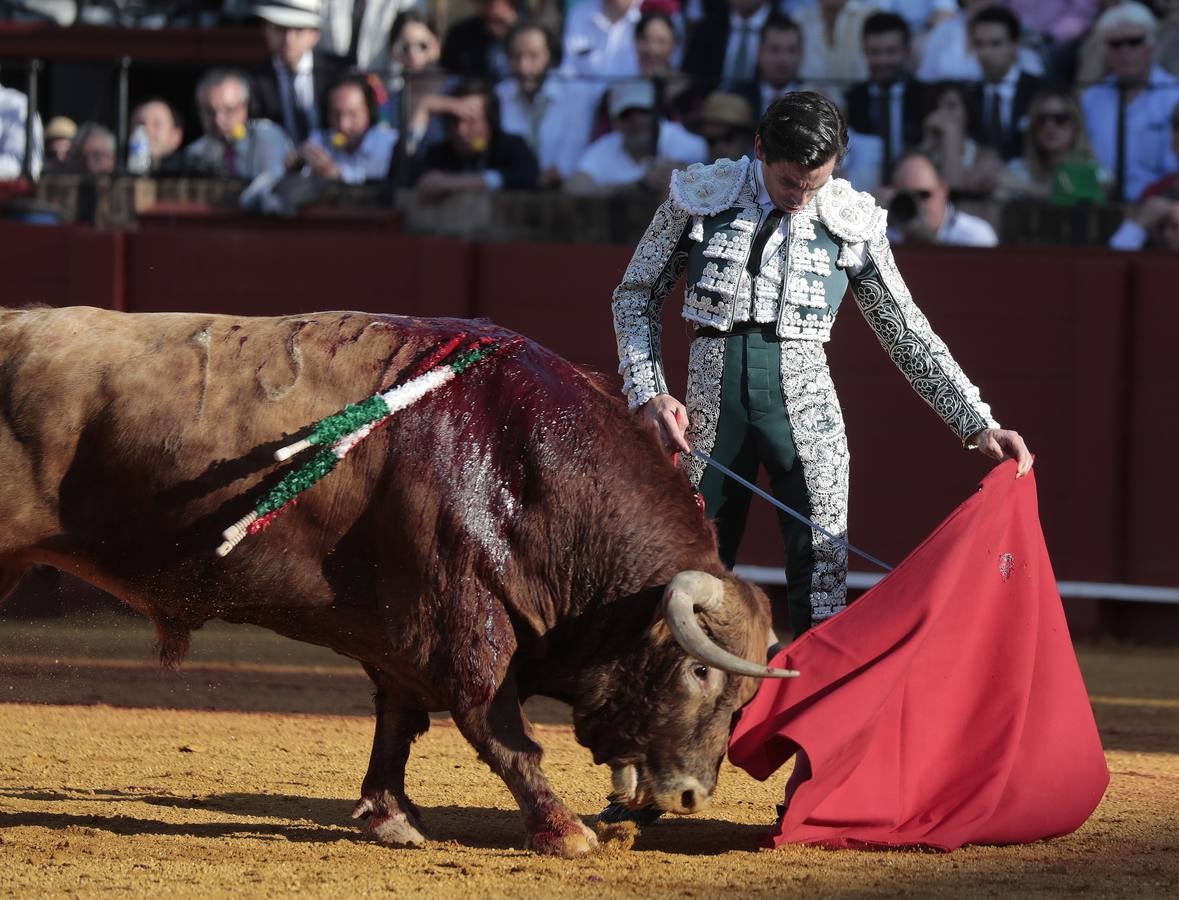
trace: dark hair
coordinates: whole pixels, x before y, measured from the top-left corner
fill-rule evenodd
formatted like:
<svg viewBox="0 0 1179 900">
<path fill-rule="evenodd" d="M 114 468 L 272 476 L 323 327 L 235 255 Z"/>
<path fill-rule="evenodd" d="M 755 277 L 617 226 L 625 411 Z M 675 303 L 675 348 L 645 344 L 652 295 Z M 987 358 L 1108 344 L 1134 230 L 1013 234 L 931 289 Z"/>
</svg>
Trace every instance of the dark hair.
<svg viewBox="0 0 1179 900">
<path fill-rule="evenodd" d="M 768 108 L 760 121 L 756 132 L 767 164 L 771 164 L 784 160 L 812 170 L 834 159 L 837 165 L 847 152 L 848 135 L 846 123 L 837 106 L 821 94 L 809 91 L 788 92 Z"/>
<path fill-rule="evenodd" d="M 972 123 L 978 120 L 974 93 L 966 82 L 951 80 L 943 80 L 929 83 L 924 87 L 921 97 L 922 119 L 936 109 L 943 96 L 948 93 L 956 93 L 962 101 L 965 111 L 968 131 Z"/>
<path fill-rule="evenodd" d="M 784 14 L 776 12 L 770 12 L 759 33 L 759 45 L 764 43 L 767 33 L 771 31 L 793 31 L 799 33 L 801 39 L 801 28 L 795 20 Z"/>
<path fill-rule="evenodd" d="M 909 26 L 905 19 L 899 15 L 889 12 L 878 12 L 870 15 L 865 19 L 862 31 L 862 38 L 866 40 L 870 36 L 898 32 L 902 33 L 904 42 L 907 46 L 910 42 L 911 34 Z"/>
<path fill-rule="evenodd" d="M 380 120 L 379 107 L 375 91 L 366 74 L 358 70 L 351 70 L 341 75 L 330 84 L 327 90 L 329 96 L 341 87 L 354 86 L 360 90 L 369 116 L 369 128 L 378 124 Z"/>
<path fill-rule="evenodd" d="M 1018 42 L 1021 31 L 1021 24 L 1017 16 L 1007 8 L 998 6 L 988 6 L 971 17 L 969 25 L 970 32 L 979 24 L 998 24 L 1005 28 L 1011 41 Z"/>
<path fill-rule="evenodd" d="M 132 110 L 132 115 L 141 108 L 150 103 L 160 103 L 166 107 L 172 119 L 174 127 L 184 131 L 184 122 L 183 117 L 175 105 L 160 96 L 156 95 L 142 100 L 135 105 Z"/>
<path fill-rule="evenodd" d="M 509 50 L 513 42 L 520 34 L 532 31 L 538 32 L 543 35 L 550 58 L 550 69 L 557 69 L 561 62 L 562 44 L 553 31 L 541 22 L 535 19 L 522 19 L 512 26 L 505 38 L 503 45 L 505 52 Z"/>
<path fill-rule="evenodd" d="M 438 30 L 432 17 L 415 8 L 410 8 L 399 13 L 392 24 L 389 37 L 389 44 L 395 44 L 407 24 L 414 23 L 424 25 L 436 37 L 438 37 Z"/>
<path fill-rule="evenodd" d="M 659 11 L 649 11 L 641 14 L 641 15 L 635 26 L 634 34 L 636 39 L 641 38 L 648 26 L 655 21 L 661 21 L 670 29 L 675 39 L 677 46 L 680 42 L 680 36 L 673 21 L 670 16 L 663 12 Z"/>
<path fill-rule="evenodd" d="M 484 81 L 473 78 L 467 78 L 458 82 L 447 91 L 447 96 L 458 98 L 473 96 L 483 97 L 485 111 L 491 133 L 495 136 L 500 130 L 500 109 L 497 93 Z"/>
</svg>

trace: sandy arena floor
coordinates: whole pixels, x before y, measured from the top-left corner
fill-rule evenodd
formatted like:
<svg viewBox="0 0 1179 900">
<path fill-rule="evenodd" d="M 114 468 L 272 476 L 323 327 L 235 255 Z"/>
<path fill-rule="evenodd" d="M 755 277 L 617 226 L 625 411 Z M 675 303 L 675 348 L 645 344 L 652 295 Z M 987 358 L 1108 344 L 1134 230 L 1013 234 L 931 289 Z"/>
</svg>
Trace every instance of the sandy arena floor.
<svg viewBox="0 0 1179 900">
<path fill-rule="evenodd" d="M 411 791 L 435 840 L 422 850 L 394 850 L 366 840 L 347 817 L 365 769 L 371 738 L 368 683 L 356 666 L 331 654 L 249 628 L 211 625 L 195 636 L 193 652 L 179 677 L 160 672 L 150 661 L 151 629 L 135 619 L 0 624 L 0 896 L 134 894 L 195 896 L 260 895 L 366 896 L 384 893 L 471 897 L 838 896 L 934 895 L 957 898 L 1084 894 L 1135 898 L 1179 896 L 1179 651 L 1116 647 L 1083 649 L 1080 655 L 1113 775 L 1108 793 L 1092 819 L 1073 836 L 1028 846 L 968 848 L 951 854 L 838 852 L 799 848 L 759 852 L 756 843 L 780 797 L 785 774 L 762 784 L 727 766 L 714 806 L 699 816 L 663 821 L 644 830 L 631 850 L 614 845 L 580 861 L 553 860 L 525 852 L 517 810 L 503 784 L 489 773 L 451 724 L 442 717 L 418 743 L 408 771 Z M 602 807 L 609 777 L 573 739 L 564 708 L 548 702 L 530 709 L 546 749 L 546 772 L 573 810 L 589 817 Z"/>
</svg>

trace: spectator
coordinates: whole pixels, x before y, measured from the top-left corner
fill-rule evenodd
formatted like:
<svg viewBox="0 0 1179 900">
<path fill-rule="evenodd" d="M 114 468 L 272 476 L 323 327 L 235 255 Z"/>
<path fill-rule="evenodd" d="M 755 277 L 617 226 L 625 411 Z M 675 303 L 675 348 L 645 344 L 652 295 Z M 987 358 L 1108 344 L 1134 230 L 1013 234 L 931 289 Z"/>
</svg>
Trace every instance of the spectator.
<svg viewBox="0 0 1179 900">
<path fill-rule="evenodd" d="M 949 200 L 949 186 L 939 174 L 929 158 L 920 153 L 912 152 L 903 157 L 898 163 L 892 179 L 893 194 L 888 209 L 890 240 L 894 243 L 909 241 L 965 246 L 997 246 L 998 240 L 993 227 L 983 219 L 958 210 Z"/>
<path fill-rule="evenodd" d="M 15 89 L 0 86 L 0 181 L 17 179 L 22 176 L 25 163 L 26 145 L 26 128 L 28 109 L 28 99 L 25 94 Z M 42 127 L 39 115 L 35 116 L 33 127 L 33 145 L 29 160 L 30 175 L 34 179 L 39 177 L 42 166 L 44 148 Z"/>
<path fill-rule="evenodd" d="M 635 45 L 638 73 L 643 78 L 650 79 L 657 87 L 657 102 L 663 115 L 672 120 L 679 121 L 689 113 L 693 104 L 692 79 L 685 73 L 676 70 L 679 45 L 679 35 L 675 23 L 667 13 L 659 11 L 648 11 L 643 13 L 635 27 Z"/>
<path fill-rule="evenodd" d="M 927 34 L 916 75 L 919 79 L 925 82 L 952 80 L 977 81 L 983 77 L 977 57 L 971 52 L 968 33 L 968 23 L 975 14 L 985 8 L 996 5 L 996 0 L 961 0 L 962 9 L 954 16 L 942 21 Z M 1018 60 L 1021 70 L 1041 77 L 1044 72 L 1043 62 L 1034 50 L 1020 46 Z"/>
<path fill-rule="evenodd" d="M 653 191 L 666 192 L 672 169 L 694 162 L 704 161 L 709 153 L 704 139 L 685 130 L 681 125 L 661 119 L 655 111 L 655 92 L 652 83 L 644 80 L 621 81 L 611 88 L 608 97 L 608 111 L 616 130 L 593 142 L 583 155 L 574 174 L 566 183 L 566 190 L 572 194 L 605 196 L 629 190 L 638 185 Z"/>
<path fill-rule="evenodd" d="M 276 123 L 263 119 L 249 119 L 248 114 L 250 96 L 249 81 L 245 73 L 228 69 L 214 69 L 202 76 L 195 91 L 204 135 L 183 150 L 182 168 L 189 173 L 213 176 L 252 179 L 263 173 L 281 172 L 292 146 L 285 132 Z"/>
<path fill-rule="evenodd" d="M 910 29 L 904 18 L 894 13 L 876 13 L 865 19 L 862 44 L 869 74 L 868 80 L 856 83 L 847 91 L 848 127 L 860 135 L 872 135 L 880 139 L 882 182 L 892 170 L 892 162 L 920 141 L 922 128 L 921 115 L 922 86 L 907 72 L 910 53 Z"/>
<path fill-rule="evenodd" d="M 316 50 L 320 37 L 320 0 L 287 0 L 259 5 L 255 11 L 263 21 L 263 31 L 271 56 L 252 70 L 254 115 L 279 123 L 294 143 L 301 143 L 326 122 L 326 88 L 335 81 L 344 66 L 341 59 Z"/>
<path fill-rule="evenodd" d="M 390 36 L 397 17 L 417 5 L 416 0 L 325 0 L 321 27 L 322 35 L 321 43 L 329 52 L 344 59 L 349 66 L 365 71 L 384 70 L 389 64 Z"/>
<path fill-rule="evenodd" d="M 1006 7 L 1015 14 L 1025 29 L 1039 45 L 1041 54 L 1047 62 L 1050 81 L 1072 82 L 1081 41 L 1092 26 L 1098 13 L 1100 0 L 1006 0 Z"/>
<path fill-rule="evenodd" d="M 1179 200 L 1179 171 L 1173 171 L 1147 186 L 1142 193 L 1140 200 L 1144 202 L 1155 196 L 1165 196 L 1175 200 Z M 1179 104 L 1172 110 L 1170 123 L 1171 141 L 1172 152 L 1179 158 Z"/>
<path fill-rule="evenodd" d="M 1156 50 L 1155 59 L 1158 65 L 1171 74 L 1179 77 L 1179 0 L 1162 0 L 1155 6 L 1160 18 L 1159 31 L 1156 41 Z"/>
<path fill-rule="evenodd" d="M 824 85 L 824 92 L 841 104 L 844 93 L 851 84 L 866 78 L 867 68 L 862 49 L 862 38 L 865 21 L 875 8 L 865 0 L 816 0 L 812 4 L 798 9 L 795 16 L 803 35 L 803 42 L 806 49 L 800 72 L 803 79 Z"/>
<path fill-rule="evenodd" d="M 1109 247 L 1118 250 L 1137 250 L 1152 247 L 1179 253 L 1179 201 L 1172 197 L 1154 196 L 1137 206 L 1110 238 Z"/>
<path fill-rule="evenodd" d="M 448 29 L 444 39 L 441 60 L 442 67 L 453 74 L 470 78 L 498 80 L 509 75 L 505 43 L 506 36 L 519 19 L 521 0 L 476 0 L 477 13 L 457 22 Z"/>
<path fill-rule="evenodd" d="M 386 86 L 387 97 L 381 108 L 381 118 L 392 125 L 401 135 L 401 154 L 408 158 L 414 155 L 425 139 L 431 120 L 429 112 L 421 109 L 426 97 L 442 95 L 447 77 L 439 66 L 441 44 L 432 21 L 417 10 L 412 9 L 397 15 L 390 38 L 390 77 Z M 432 143 L 443 137 L 440 126 L 437 133 L 429 136 Z"/>
<path fill-rule="evenodd" d="M 424 202 L 437 202 L 452 194 L 462 192 L 535 189 L 538 185 L 539 170 L 537 160 L 521 137 L 503 132 L 500 126 L 498 102 L 495 94 L 480 82 L 466 81 L 455 86 L 443 100 L 448 101 L 443 113 L 446 127 L 446 141 L 428 147 L 418 168 L 420 173 L 416 183 L 418 199 Z"/>
<path fill-rule="evenodd" d="M 941 176 L 954 191 L 985 196 L 994 191 L 1003 172 L 1003 163 L 994 150 L 980 146 L 970 136 L 970 123 L 976 119 L 970 94 L 966 86 L 957 82 L 941 82 L 931 86 L 927 92 L 927 113 L 923 119 L 922 141 L 919 146 L 921 153 L 933 162 Z"/>
<path fill-rule="evenodd" d="M 327 180 L 355 184 L 371 181 L 385 181 L 389 176 L 397 139 L 397 132 L 379 120 L 376 96 L 367 76 L 355 73 L 343 76 L 328 91 L 328 121 L 331 128 L 317 131 L 299 149 L 299 156 L 314 173 Z"/>
<path fill-rule="evenodd" d="M 808 89 L 798 76 L 803 57 L 802 34 L 797 24 L 791 18 L 778 14 L 771 14 L 760 31 L 756 70 L 754 80 L 738 87 L 734 90 L 746 97 L 753 107 L 759 120 L 772 103 L 788 92 Z"/>
<path fill-rule="evenodd" d="M 1020 24 L 1015 15 L 1005 8 L 994 6 L 982 9 L 970 19 L 969 33 L 971 44 L 983 75 L 982 82 L 975 86 L 975 106 L 983 112 L 975 124 L 975 140 L 995 150 L 1004 161 L 1021 155 L 1028 106 L 1043 82 L 1039 77 L 1022 71 L 1017 61 L 1019 46 Z"/>
<path fill-rule="evenodd" d="M 571 6 L 566 17 L 563 36 L 563 55 L 565 68 L 569 73 L 583 77 L 601 79 L 604 85 L 612 80 L 635 76 L 638 72 L 635 42 L 635 28 L 641 16 L 641 0 L 580 0 Z"/>
<path fill-rule="evenodd" d="M 756 79 L 760 35 L 773 11 L 768 0 L 728 0 L 724 6 L 717 5 L 715 12 L 693 31 L 686 50 L 683 68 L 696 82 L 698 91 L 708 91 L 720 86 L 728 90 L 747 84 Z"/>
<path fill-rule="evenodd" d="M 1094 151 L 1099 161 L 1114 175 L 1114 199 L 1127 200 L 1137 198 L 1149 184 L 1177 168 L 1176 157 L 1171 147 L 1170 132 L 1171 113 L 1179 97 L 1179 79 L 1153 64 L 1154 40 L 1158 22 L 1146 6 L 1135 2 L 1126 2 L 1110 8 L 1098 18 L 1095 30 L 1106 45 L 1110 76 L 1103 82 L 1087 88 L 1081 95 L 1081 102 Z"/>
<path fill-rule="evenodd" d="M 44 129 L 44 136 L 46 152 L 44 162 L 46 171 L 60 171 L 65 167 L 72 142 L 77 133 L 78 127 L 73 120 L 63 116 L 54 116 Z"/>
<path fill-rule="evenodd" d="M 524 138 L 539 162 L 541 187 L 556 187 L 572 173 L 580 157 L 590 142 L 594 114 L 599 92 L 595 84 L 563 77 L 553 70 L 559 60 L 560 47 L 553 33 L 539 23 L 526 22 L 517 25 L 509 35 L 507 41 L 511 78 L 496 85 L 503 131 Z"/>
<path fill-rule="evenodd" d="M 1050 200 L 1056 203 L 1103 202 L 1110 180 L 1109 175 L 1094 159 L 1088 143 L 1080 108 L 1071 91 L 1060 88 L 1043 88 L 1031 101 L 1028 112 L 1029 128 L 1023 155 L 1008 162 L 996 195 L 1000 199 Z"/>
<path fill-rule="evenodd" d="M 757 123 L 753 110 L 747 99 L 737 94 L 714 92 L 705 99 L 698 116 L 699 132 L 706 142 L 708 150 L 705 161 L 715 161 L 723 158 L 737 160 L 753 154 L 753 138 Z"/>
<path fill-rule="evenodd" d="M 117 167 L 117 139 L 111 130 L 100 124 L 88 122 L 80 126 L 73 142 L 67 168 L 76 173 L 91 175 L 111 175 Z"/>
<path fill-rule="evenodd" d="M 133 110 L 129 123 L 132 130 L 142 125 L 147 135 L 151 163 L 150 171 L 157 172 L 168 169 L 179 164 L 179 158 L 175 156 L 183 143 L 183 127 L 178 112 L 166 101 L 159 98 L 152 98 L 141 103 Z"/>
</svg>

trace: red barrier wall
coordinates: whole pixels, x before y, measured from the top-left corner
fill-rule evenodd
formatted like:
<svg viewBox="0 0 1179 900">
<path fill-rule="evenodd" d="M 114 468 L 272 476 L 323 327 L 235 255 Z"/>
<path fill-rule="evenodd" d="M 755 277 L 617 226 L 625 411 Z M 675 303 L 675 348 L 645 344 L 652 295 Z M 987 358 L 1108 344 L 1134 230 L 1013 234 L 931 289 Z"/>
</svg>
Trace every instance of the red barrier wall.
<svg viewBox="0 0 1179 900">
<path fill-rule="evenodd" d="M 897 254 L 915 297 L 1003 423 L 1022 430 L 1036 454 L 1044 527 L 1060 578 L 1179 584 L 1179 563 L 1171 520 L 1178 499 L 1169 456 L 1179 441 L 1168 343 L 1179 322 L 1171 291 L 1179 260 L 1088 251 L 1084 255 L 1058 250 L 995 252 L 929 248 Z M 295 313 L 331 308 L 458 316 L 486 315 L 602 372 L 617 369 L 608 302 L 631 252 L 626 247 L 470 242 L 401 235 L 379 227 L 176 223 L 157 223 L 127 234 L 0 224 L 0 257 L 8 306 L 29 302 L 104 305 L 136 311 L 191 310 L 253 314 Z M 828 347 L 846 415 L 852 454 L 852 538 L 887 561 L 897 561 L 970 491 L 989 463 L 965 451 L 898 374 L 848 297 Z M 776 521 L 768 505 L 755 504 L 743 560 L 772 566 L 781 563 Z M 687 338 L 676 299 L 670 299 L 664 316 L 667 369 L 674 390 L 683 391 Z"/>
</svg>

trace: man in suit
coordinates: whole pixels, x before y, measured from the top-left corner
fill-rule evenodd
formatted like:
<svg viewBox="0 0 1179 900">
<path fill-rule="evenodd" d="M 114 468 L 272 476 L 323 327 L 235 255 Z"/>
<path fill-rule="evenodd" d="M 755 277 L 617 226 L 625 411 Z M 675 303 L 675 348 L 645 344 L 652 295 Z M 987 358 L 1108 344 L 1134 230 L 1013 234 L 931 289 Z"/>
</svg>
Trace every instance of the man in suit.
<svg viewBox="0 0 1179 900">
<path fill-rule="evenodd" d="M 921 136 L 921 84 L 907 71 L 910 54 L 910 29 L 905 19 L 894 13 L 873 13 L 864 22 L 862 43 L 870 78 L 853 85 L 847 92 L 848 127 L 856 133 L 880 137 L 881 146 L 881 184 L 886 184 L 890 176 L 892 165 L 907 149 L 919 143 Z"/>
<path fill-rule="evenodd" d="M 733 92 L 745 97 L 753 108 L 755 117 L 759 119 L 766 109 L 787 92 L 807 89 L 797 76 L 802 63 L 804 50 L 801 30 L 793 19 L 779 13 L 771 13 L 760 30 L 755 74 L 753 79 L 734 87 Z"/>
<path fill-rule="evenodd" d="M 254 115 L 280 124 L 295 144 L 301 144 L 316 130 L 327 124 L 327 89 L 340 75 L 344 67 L 341 59 L 316 50 L 320 37 L 320 0 L 272 0 L 256 8 L 256 14 L 262 19 L 270 56 L 252 70 Z"/>
<path fill-rule="evenodd" d="M 755 78 L 760 33 L 773 12 L 769 0 L 728 0 L 725 7 L 698 25 L 691 34 L 685 52 L 683 70 L 694 79 L 698 91 L 706 94 L 720 87 L 729 88 L 748 83 Z"/>
<path fill-rule="evenodd" d="M 1014 13 L 1004 7 L 992 6 L 982 9 L 971 18 L 969 30 L 970 41 L 983 74 L 982 81 L 975 87 L 976 107 L 982 111 L 972 136 L 980 144 L 994 148 L 1005 161 L 1021 155 L 1028 108 L 1032 98 L 1042 85 L 1042 79 L 1022 70 L 1018 63 L 1020 23 Z"/>
<path fill-rule="evenodd" d="M 510 76 L 506 46 L 507 35 L 520 18 L 522 0 L 476 0 L 476 14 L 458 21 L 447 30 L 443 43 L 441 66 L 449 72 L 465 77 L 494 80 Z"/>
</svg>

